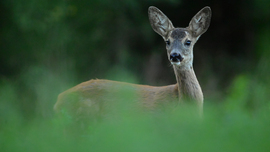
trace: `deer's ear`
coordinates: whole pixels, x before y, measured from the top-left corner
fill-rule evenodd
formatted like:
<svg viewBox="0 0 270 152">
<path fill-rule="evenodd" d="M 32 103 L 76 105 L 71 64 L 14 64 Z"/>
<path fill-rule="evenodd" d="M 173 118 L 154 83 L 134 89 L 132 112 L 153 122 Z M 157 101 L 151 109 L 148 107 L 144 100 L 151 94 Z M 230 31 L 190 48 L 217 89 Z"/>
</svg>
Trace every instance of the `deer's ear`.
<svg viewBox="0 0 270 152">
<path fill-rule="evenodd" d="M 211 11 L 210 7 L 206 6 L 208 7 L 205 7 L 198 12 L 192 19 L 189 24 L 189 27 L 188 27 L 191 31 L 193 36 L 198 38 L 205 32 L 206 32 L 210 24 L 211 16 Z"/>
<path fill-rule="evenodd" d="M 157 8 L 153 6 L 150 6 L 148 10 L 148 12 L 150 23 L 154 31 L 160 35 L 165 39 L 166 35 L 167 37 L 168 32 L 174 28 L 173 25 L 167 16 L 164 14 Z"/>
</svg>

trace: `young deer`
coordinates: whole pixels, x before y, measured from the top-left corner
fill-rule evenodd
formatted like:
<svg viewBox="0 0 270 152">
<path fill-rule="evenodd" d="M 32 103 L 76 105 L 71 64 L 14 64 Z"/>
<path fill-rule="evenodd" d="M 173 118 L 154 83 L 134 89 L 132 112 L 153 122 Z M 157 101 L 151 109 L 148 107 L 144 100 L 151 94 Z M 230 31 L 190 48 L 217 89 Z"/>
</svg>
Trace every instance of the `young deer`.
<svg viewBox="0 0 270 152">
<path fill-rule="evenodd" d="M 203 94 L 193 69 L 193 47 L 201 35 L 206 32 L 210 24 L 211 15 L 211 11 L 210 7 L 205 7 L 194 16 L 190 22 L 188 28 L 175 28 L 172 23 L 165 14 L 162 13 L 158 8 L 151 6 L 148 11 L 149 19 L 152 27 L 154 31 L 161 35 L 166 43 L 168 58 L 172 65 L 174 70 L 177 82 L 176 84 L 172 85 L 158 87 L 125 83 L 107 80 L 91 80 L 80 84 L 62 93 L 58 96 L 58 100 L 54 106 L 54 110 L 57 112 L 64 108 L 76 117 L 82 117 L 96 115 L 96 113 L 100 113 L 106 109 L 110 108 L 110 104 L 112 104 L 121 97 L 121 92 L 128 90 L 134 92 L 134 100 L 143 106 L 149 108 L 153 108 L 161 104 L 165 104 L 171 101 L 178 100 L 181 102 L 186 101 L 195 101 L 201 112 L 202 111 L 203 105 Z"/>
</svg>

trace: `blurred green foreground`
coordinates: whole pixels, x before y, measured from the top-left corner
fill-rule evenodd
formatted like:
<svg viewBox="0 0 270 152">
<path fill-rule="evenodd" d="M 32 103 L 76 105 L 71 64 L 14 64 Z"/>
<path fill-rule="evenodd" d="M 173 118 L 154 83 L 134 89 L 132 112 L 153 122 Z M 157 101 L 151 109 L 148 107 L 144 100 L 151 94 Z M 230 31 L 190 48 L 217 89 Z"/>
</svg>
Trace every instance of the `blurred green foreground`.
<svg viewBox="0 0 270 152">
<path fill-rule="evenodd" d="M 45 118 L 38 115 L 30 120 L 26 120 L 19 111 L 16 102 L 19 101 L 23 102 L 26 99 L 18 98 L 16 90 L 10 83 L 4 83 L 1 88 L 1 100 L 6 102 L 1 102 L 0 109 L 1 118 L 0 133 L 0 152 L 25 151 L 29 152 L 44 151 L 113 151 L 133 152 L 142 151 L 148 152 L 153 151 L 203 151 L 207 152 L 212 151 L 238 151 L 250 151 L 270 151 L 270 134 L 269 103 L 263 103 L 264 99 L 262 96 L 255 109 L 246 108 L 246 103 L 249 99 L 249 94 L 242 91 L 248 89 L 249 81 L 246 77 L 240 76 L 235 81 L 230 93 L 226 98 L 226 102 L 215 104 L 205 100 L 204 117 L 200 118 L 192 112 L 192 107 L 181 108 L 174 105 L 169 105 L 165 108 L 150 112 L 143 112 L 139 109 L 130 110 L 131 104 L 128 102 L 131 96 L 123 95 L 124 102 L 117 104 L 116 110 L 108 111 L 104 118 L 89 120 L 89 124 L 81 131 L 81 124 L 74 124 L 74 120 L 67 115 L 61 118 L 53 117 Z M 39 94 L 39 100 L 47 100 L 47 90 L 54 91 L 51 86 L 55 80 L 48 79 L 43 81 L 51 83 L 35 86 Z M 263 89 L 259 87 L 255 89 Z M 253 95 L 260 95 L 255 93 Z"/>
</svg>

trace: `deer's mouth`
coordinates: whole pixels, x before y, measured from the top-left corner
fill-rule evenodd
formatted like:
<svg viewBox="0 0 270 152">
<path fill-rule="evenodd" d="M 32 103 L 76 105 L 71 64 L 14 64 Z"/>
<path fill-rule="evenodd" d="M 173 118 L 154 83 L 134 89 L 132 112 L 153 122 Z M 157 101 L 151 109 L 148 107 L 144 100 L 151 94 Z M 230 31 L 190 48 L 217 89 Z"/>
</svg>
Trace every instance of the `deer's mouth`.
<svg viewBox="0 0 270 152">
<path fill-rule="evenodd" d="M 182 63 L 180 62 L 172 62 L 171 60 L 171 64 L 174 65 L 178 66 Z"/>
</svg>

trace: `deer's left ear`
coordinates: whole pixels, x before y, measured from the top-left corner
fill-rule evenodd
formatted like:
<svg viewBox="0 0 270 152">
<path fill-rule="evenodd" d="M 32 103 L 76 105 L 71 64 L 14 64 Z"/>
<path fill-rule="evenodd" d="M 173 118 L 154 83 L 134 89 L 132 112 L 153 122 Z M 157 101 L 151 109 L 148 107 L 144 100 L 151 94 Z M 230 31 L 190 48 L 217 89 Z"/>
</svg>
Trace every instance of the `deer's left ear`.
<svg viewBox="0 0 270 152">
<path fill-rule="evenodd" d="M 194 16 L 190 22 L 188 27 L 191 31 L 193 36 L 198 38 L 205 32 L 206 32 L 210 24 L 211 16 L 211 11 L 210 7 L 207 6 L 202 9 Z"/>
</svg>

